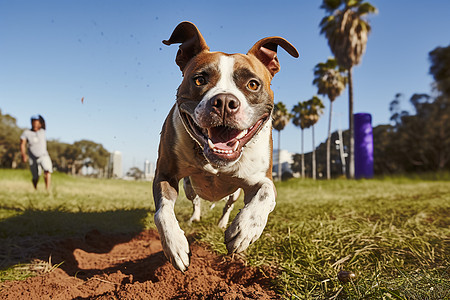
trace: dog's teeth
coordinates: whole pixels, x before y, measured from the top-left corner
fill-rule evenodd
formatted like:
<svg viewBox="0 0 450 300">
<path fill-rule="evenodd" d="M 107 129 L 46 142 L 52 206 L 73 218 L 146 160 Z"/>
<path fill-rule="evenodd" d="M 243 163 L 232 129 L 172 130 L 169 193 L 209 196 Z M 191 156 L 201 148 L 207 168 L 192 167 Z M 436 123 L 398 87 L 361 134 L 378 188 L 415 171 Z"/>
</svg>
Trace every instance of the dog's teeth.
<svg viewBox="0 0 450 300">
<path fill-rule="evenodd" d="M 225 150 L 217 148 L 215 146 L 211 140 L 209 139 L 208 138 L 208 143 L 211 150 L 216 153 L 227 154 L 228 156 L 232 154 L 232 153 L 236 151 L 239 145 L 239 141 L 236 141 L 235 145 L 234 145 L 233 149 Z"/>
<path fill-rule="evenodd" d="M 208 143 L 209 147 L 213 150 L 216 150 L 215 147 L 214 143 L 208 138 Z"/>
<path fill-rule="evenodd" d="M 235 138 L 239 140 L 240 139 L 244 137 L 248 132 L 247 128 L 246 130 L 243 131 Z"/>
<path fill-rule="evenodd" d="M 212 148 L 212 149 L 214 152 L 224 154 L 230 155 L 236 150 L 223 150 L 215 148 Z"/>
<path fill-rule="evenodd" d="M 240 142 L 238 140 L 235 144 L 235 146 L 233 148 L 233 152 L 237 150 L 238 147 Z"/>
</svg>

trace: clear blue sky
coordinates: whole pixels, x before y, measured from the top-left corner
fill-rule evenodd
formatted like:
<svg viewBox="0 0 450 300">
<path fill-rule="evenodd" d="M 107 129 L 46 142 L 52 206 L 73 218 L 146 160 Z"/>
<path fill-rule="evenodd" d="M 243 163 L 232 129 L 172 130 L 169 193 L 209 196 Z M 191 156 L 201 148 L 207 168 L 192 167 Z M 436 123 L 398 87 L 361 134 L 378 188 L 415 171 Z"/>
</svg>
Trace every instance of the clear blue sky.
<svg viewBox="0 0 450 300">
<path fill-rule="evenodd" d="M 71 143 L 78 140 L 87 139 L 100 143 L 110 151 L 122 151 L 125 171 L 133 165 L 142 168 L 144 160 L 156 161 L 160 129 L 168 112 L 175 101 L 176 90 L 181 80 L 181 75 L 174 61 L 178 46 L 167 47 L 160 42 L 168 38 L 176 25 L 183 20 L 192 21 L 199 27 L 212 51 L 245 52 L 258 40 L 267 36 L 278 35 L 284 37 L 299 49 L 300 59 L 295 59 L 280 50 L 281 71 L 275 77 L 272 83 L 276 101 L 283 101 L 290 109 L 295 103 L 311 98 L 317 91 L 312 84 L 314 66 L 331 56 L 325 37 L 319 34 L 319 23 L 324 14 L 320 7 L 321 1 L 227 1 L 217 5 L 215 1 L 88 1 L 12 1 L 0 0 L 0 110 L 16 117 L 20 127 L 28 127 L 30 116 L 37 113 L 44 115 L 48 125 L 47 133 L 49 138 Z M 438 46 L 447 46 L 450 41 L 450 0 L 417 1 L 413 0 L 371 0 L 380 13 L 371 17 L 372 32 L 361 64 L 354 69 L 355 112 L 371 112 L 374 125 L 389 123 L 389 103 L 397 92 L 404 93 L 407 100 L 415 92 L 430 92 L 432 79 L 429 73 L 428 52 Z M 344 129 L 348 127 L 348 100 L 347 91 L 335 101 L 334 131 L 340 124 Z M 282 133 L 282 148 L 295 152 L 300 152 L 300 131 L 291 124 Z M 328 100 L 324 99 L 326 110 L 315 131 L 317 144 L 325 140 L 328 120 Z M 312 148 L 309 130 L 305 135 L 305 150 L 309 152 Z"/>
</svg>

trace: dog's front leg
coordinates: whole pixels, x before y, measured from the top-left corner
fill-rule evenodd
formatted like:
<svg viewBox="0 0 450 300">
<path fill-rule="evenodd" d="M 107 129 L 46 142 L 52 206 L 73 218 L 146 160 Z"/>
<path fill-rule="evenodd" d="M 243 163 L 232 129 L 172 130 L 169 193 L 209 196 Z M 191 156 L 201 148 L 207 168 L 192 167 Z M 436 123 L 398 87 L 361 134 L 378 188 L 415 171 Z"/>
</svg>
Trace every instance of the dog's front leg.
<svg viewBox="0 0 450 300">
<path fill-rule="evenodd" d="M 260 237 L 266 225 L 269 213 L 273 211 L 276 202 L 275 201 L 276 196 L 274 184 L 270 179 L 266 178 L 254 187 L 245 190 L 245 205 L 244 207 L 235 218 L 225 233 L 225 242 L 227 247 L 228 253 L 238 253 L 244 251 L 251 244 Z"/>
<path fill-rule="evenodd" d="M 175 179 L 168 179 L 157 176 L 153 184 L 153 190 L 156 212 L 154 218 L 161 240 L 164 252 L 168 260 L 178 269 L 184 272 L 189 267 L 189 245 L 183 231 L 180 227 L 176 218 L 174 210 L 174 206 L 178 195 L 178 181 Z"/>
</svg>

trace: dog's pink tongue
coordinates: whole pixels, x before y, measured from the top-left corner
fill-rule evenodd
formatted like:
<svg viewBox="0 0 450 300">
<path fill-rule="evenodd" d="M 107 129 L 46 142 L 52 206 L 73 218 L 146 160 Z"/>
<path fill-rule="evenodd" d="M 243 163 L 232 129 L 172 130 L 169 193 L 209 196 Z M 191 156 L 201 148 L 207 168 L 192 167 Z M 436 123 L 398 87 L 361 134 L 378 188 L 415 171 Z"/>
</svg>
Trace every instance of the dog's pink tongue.
<svg viewBox="0 0 450 300">
<path fill-rule="evenodd" d="M 228 145 L 233 144 L 234 147 L 234 143 L 214 143 L 214 147 L 217 149 L 224 150 L 233 150 L 233 147 L 232 147 Z"/>
<path fill-rule="evenodd" d="M 239 130 L 226 127 L 222 126 L 217 126 L 219 127 L 215 127 L 208 129 L 209 137 L 215 148 L 223 150 L 233 150 L 234 147 L 237 141 L 236 137 L 238 136 L 241 131 Z"/>
</svg>

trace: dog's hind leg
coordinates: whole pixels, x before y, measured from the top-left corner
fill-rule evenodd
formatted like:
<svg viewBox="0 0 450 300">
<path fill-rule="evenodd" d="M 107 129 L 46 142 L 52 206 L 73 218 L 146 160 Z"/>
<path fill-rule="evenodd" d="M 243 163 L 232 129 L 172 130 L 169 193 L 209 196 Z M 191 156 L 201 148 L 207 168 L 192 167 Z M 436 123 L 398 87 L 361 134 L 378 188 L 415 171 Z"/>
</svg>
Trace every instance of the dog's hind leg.
<svg viewBox="0 0 450 300">
<path fill-rule="evenodd" d="M 193 204 L 193 213 L 190 219 L 189 220 L 189 224 L 191 224 L 193 222 L 198 222 L 200 221 L 201 213 L 201 200 L 199 196 L 197 196 L 192 200 L 191 200 Z"/>
<path fill-rule="evenodd" d="M 236 202 L 240 195 L 240 189 L 238 189 L 238 190 L 228 197 L 228 199 L 223 210 L 223 214 L 221 218 L 218 223 L 219 228 L 223 229 L 225 230 L 228 224 L 230 214 L 233 209 L 234 205 L 235 201 Z"/>
<path fill-rule="evenodd" d="M 196 194 L 193 188 L 189 177 L 185 177 L 183 180 L 183 185 L 185 193 L 187 198 L 192 201 L 193 205 L 193 213 L 190 219 L 189 220 L 189 225 L 193 222 L 198 222 L 200 221 L 201 213 L 201 201 L 200 197 Z"/>
</svg>

